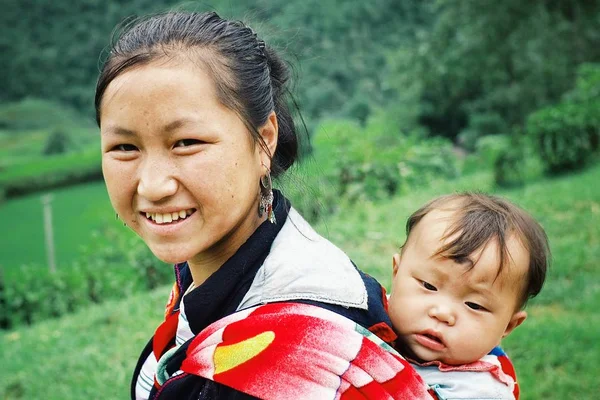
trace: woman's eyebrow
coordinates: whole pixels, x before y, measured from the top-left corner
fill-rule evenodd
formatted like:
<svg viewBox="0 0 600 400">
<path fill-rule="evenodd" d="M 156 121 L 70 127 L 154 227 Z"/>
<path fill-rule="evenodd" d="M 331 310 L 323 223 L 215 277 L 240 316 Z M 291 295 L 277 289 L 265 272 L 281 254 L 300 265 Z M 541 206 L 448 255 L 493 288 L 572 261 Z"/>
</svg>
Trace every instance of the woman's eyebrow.
<svg viewBox="0 0 600 400">
<path fill-rule="evenodd" d="M 181 118 L 168 123 L 162 127 L 162 132 L 170 133 L 184 126 L 189 125 L 195 124 L 198 122 L 196 120 L 187 118 Z M 121 136 L 137 136 L 135 131 L 117 126 L 110 126 L 105 129 L 101 129 L 103 134 L 113 134 Z"/>
<path fill-rule="evenodd" d="M 120 127 L 116 126 L 109 126 L 108 128 L 100 130 L 102 134 L 115 134 L 121 136 L 136 136 L 136 134 L 134 131 Z"/>
<path fill-rule="evenodd" d="M 195 119 L 185 118 L 182 118 L 175 120 L 164 125 L 162 129 L 163 132 L 169 133 L 187 125 L 194 125 L 198 123 L 199 121 Z"/>
</svg>

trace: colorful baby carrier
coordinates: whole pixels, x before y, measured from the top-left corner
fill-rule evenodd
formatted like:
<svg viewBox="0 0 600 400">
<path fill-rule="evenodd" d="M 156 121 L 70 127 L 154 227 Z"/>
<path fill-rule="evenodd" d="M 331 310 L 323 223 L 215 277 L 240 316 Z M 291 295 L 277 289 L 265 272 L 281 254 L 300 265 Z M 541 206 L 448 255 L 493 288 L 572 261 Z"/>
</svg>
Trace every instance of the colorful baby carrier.
<svg viewBox="0 0 600 400">
<path fill-rule="evenodd" d="M 167 381 L 191 374 L 214 381 L 261 399 L 338 399 L 342 400 L 361 399 L 432 399 L 425 383 L 408 363 L 394 350 L 373 333 L 345 317 L 320 307 L 298 303 L 271 303 L 243 310 L 228 316 L 210 325 L 196 336 L 189 345 L 181 369 L 174 374 L 163 374 L 164 365 L 175 348 L 168 350 L 158 363 L 156 383 L 159 388 Z"/>
</svg>

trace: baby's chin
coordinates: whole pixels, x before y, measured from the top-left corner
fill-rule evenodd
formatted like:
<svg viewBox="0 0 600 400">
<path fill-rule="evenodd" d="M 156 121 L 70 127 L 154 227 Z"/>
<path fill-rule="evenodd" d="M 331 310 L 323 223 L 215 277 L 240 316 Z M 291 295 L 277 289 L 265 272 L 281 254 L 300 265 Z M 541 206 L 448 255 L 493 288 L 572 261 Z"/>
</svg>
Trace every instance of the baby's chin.
<svg viewBox="0 0 600 400">
<path fill-rule="evenodd" d="M 406 359 L 415 362 L 419 364 L 425 364 L 433 362 L 439 362 L 446 365 L 461 365 L 465 363 L 457 362 L 453 360 L 443 358 L 427 357 L 423 358 L 418 356 L 415 352 L 410 349 L 403 353 L 402 353 Z"/>
<path fill-rule="evenodd" d="M 463 365 L 470 364 L 477 361 L 479 359 L 473 360 L 459 360 L 451 358 L 441 357 L 437 358 L 433 357 L 425 358 L 421 358 L 415 354 L 415 358 L 408 357 L 418 363 L 423 364 L 434 362 L 439 362 L 445 365 L 454 366 L 458 366 Z"/>
<path fill-rule="evenodd" d="M 395 349 L 405 358 L 411 361 L 415 361 L 418 363 L 425 363 L 432 360 L 424 360 L 418 356 L 406 342 L 399 336 L 395 343 Z"/>
<path fill-rule="evenodd" d="M 438 358 L 434 357 L 427 357 L 426 355 L 420 356 L 400 337 L 399 337 L 396 342 L 394 347 L 402 356 L 408 360 L 413 361 L 419 364 L 425 364 L 431 362 L 440 362 L 447 365 L 461 365 L 470 363 L 470 361 L 459 360 L 443 357 Z"/>
</svg>

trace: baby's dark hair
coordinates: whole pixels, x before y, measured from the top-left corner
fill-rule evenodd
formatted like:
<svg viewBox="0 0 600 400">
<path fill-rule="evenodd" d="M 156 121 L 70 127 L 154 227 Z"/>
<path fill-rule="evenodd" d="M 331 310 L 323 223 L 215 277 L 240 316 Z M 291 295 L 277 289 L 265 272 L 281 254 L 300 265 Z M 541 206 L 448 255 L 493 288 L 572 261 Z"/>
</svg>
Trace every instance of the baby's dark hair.
<svg viewBox="0 0 600 400">
<path fill-rule="evenodd" d="M 453 238 L 439 248 L 434 255 L 454 260 L 460 263 L 468 258 L 475 251 L 484 247 L 491 241 L 497 241 L 500 263 L 498 273 L 499 275 L 510 256 L 507 244 L 508 237 L 514 234 L 529 254 L 529 266 L 522 296 L 519 302 L 520 308 L 524 307 L 529 299 L 535 297 L 542 289 L 550 262 L 551 255 L 547 235 L 539 223 L 524 210 L 512 203 L 500 197 L 479 193 L 466 192 L 456 194 L 446 195 L 433 199 L 411 215 L 406 223 L 407 243 L 411 232 L 423 217 L 433 210 L 447 210 L 455 212 L 452 223 L 444 234 L 443 239 Z"/>
<path fill-rule="evenodd" d="M 171 12 L 135 19 L 115 32 L 107 59 L 103 65 L 97 82 L 95 99 L 96 119 L 100 126 L 102 99 L 106 88 L 118 76 L 127 70 L 156 61 L 185 60 L 198 63 L 214 80 L 219 101 L 224 105 L 237 113 L 246 125 L 254 141 L 262 146 L 272 158 L 271 175 L 277 177 L 294 163 L 298 155 L 298 140 L 294 123 L 286 99 L 289 69 L 276 51 L 259 39 L 254 31 L 242 22 L 223 19 L 213 12 L 204 13 Z M 278 141 L 275 154 L 270 154 L 258 130 L 267 120 L 272 111 L 276 112 L 278 127 Z"/>
</svg>

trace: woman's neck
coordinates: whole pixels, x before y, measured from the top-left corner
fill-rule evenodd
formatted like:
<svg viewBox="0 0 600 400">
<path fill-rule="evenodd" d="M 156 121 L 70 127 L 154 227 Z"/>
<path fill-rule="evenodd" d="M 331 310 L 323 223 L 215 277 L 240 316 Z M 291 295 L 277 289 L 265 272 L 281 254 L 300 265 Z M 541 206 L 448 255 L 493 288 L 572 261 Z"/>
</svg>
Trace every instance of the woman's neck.
<svg viewBox="0 0 600 400">
<path fill-rule="evenodd" d="M 210 250 L 201 253 L 189 260 L 188 264 L 195 286 L 198 287 L 203 283 L 225 263 L 230 258 L 231 258 L 256 230 L 266 219 L 266 214 L 261 217 L 251 218 L 243 222 L 242 226 L 240 226 L 231 233 L 212 246 Z"/>
</svg>

